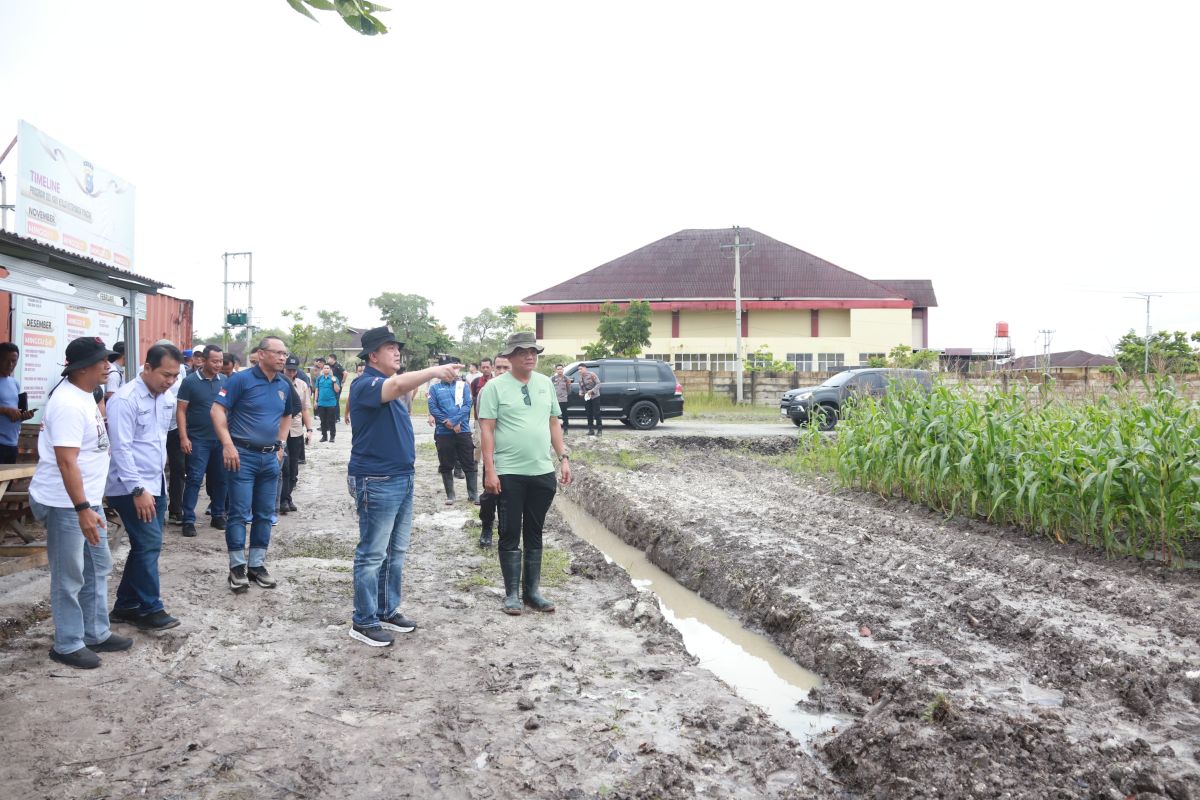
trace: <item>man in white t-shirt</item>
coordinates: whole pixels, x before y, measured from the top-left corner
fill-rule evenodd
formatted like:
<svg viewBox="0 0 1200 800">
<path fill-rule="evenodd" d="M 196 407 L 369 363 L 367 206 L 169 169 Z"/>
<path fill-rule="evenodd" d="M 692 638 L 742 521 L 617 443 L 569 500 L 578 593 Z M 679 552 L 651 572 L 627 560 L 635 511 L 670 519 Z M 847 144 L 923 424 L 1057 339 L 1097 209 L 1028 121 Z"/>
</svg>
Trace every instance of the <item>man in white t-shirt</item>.
<svg viewBox="0 0 1200 800">
<path fill-rule="evenodd" d="M 51 577 L 51 610 L 56 632 L 49 658 L 74 668 L 89 669 L 101 666 L 97 653 L 127 650 L 133 640 L 110 632 L 107 604 L 107 580 L 112 568 L 106 525 L 101 508 L 109 467 L 108 436 L 93 391 L 104 379 L 108 367 L 107 358 L 112 355 L 100 338 L 79 337 L 67 345 L 63 379 L 52 391 L 44 408 L 38 444 L 39 460 L 28 490 L 34 515 L 47 528 L 47 552 Z"/>
<path fill-rule="evenodd" d="M 103 380 L 105 391 L 105 402 L 125 384 L 125 343 L 122 341 L 115 344 L 113 350 L 108 357 L 110 364 L 109 368 Z"/>
</svg>

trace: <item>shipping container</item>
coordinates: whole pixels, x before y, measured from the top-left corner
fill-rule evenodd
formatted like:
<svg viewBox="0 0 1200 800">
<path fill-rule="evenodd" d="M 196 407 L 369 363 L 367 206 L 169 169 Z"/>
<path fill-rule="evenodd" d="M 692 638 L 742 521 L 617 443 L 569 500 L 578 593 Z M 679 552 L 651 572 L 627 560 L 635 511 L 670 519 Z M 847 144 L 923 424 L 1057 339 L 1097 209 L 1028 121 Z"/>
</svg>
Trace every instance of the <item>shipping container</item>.
<svg viewBox="0 0 1200 800">
<path fill-rule="evenodd" d="M 168 339 L 182 349 L 190 348 L 193 340 L 193 301 L 159 293 L 146 297 L 146 320 L 139 320 L 139 353 L 143 356 L 154 343 L 161 339 Z"/>
</svg>

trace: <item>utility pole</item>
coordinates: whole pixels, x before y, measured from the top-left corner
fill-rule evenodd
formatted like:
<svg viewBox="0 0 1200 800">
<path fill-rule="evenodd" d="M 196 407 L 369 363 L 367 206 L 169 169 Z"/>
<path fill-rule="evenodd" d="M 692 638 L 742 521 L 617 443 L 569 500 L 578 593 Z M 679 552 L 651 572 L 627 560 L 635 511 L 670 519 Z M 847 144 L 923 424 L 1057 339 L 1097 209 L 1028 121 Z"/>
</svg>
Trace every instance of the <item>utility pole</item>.
<svg viewBox="0 0 1200 800">
<path fill-rule="evenodd" d="M 227 252 L 223 254 L 224 264 L 224 289 L 223 346 L 228 349 L 230 329 L 236 324 L 244 325 L 246 334 L 246 350 L 248 354 L 251 344 L 253 325 L 252 319 L 253 305 L 253 252 L 245 252 Z M 248 258 L 248 272 L 247 281 L 229 280 L 229 261 L 231 257 L 244 257 Z M 229 313 L 229 291 L 230 287 L 237 289 L 246 288 L 248 293 L 247 307 L 244 312 Z"/>
<path fill-rule="evenodd" d="M 1043 354 L 1044 374 L 1046 379 L 1050 379 L 1050 356 L 1049 349 L 1055 330 L 1049 329 L 1042 329 L 1038 331 L 1043 337 Z"/>
<path fill-rule="evenodd" d="M 1161 297 L 1161 294 L 1149 293 L 1135 293 L 1126 299 L 1145 300 L 1146 308 L 1146 331 L 1144 345 L 1144 357 L 1143 376 L 1148 375 L 1149 371 L 1150 342 L 1152 334 L 1150 311 L 1151 299 L 1154 297 Z"/>
<path fill-rule="evenodd" d="M 740 227 L 735 225 L 732 229 L 734 234 L 734 243 L 730 245 L 721 245 L 721 249 L 732 249 L 734 254 L 734 287 L 735 309 L 736 345 L 735 370 L 736 374 L 736 401 L 739 405 L 744 401 L 743 368 L 742 316 L 741 277 L 741 252 L 742 248 L 751 249 L 754 243 L 740 243 Z"/>
</svg>

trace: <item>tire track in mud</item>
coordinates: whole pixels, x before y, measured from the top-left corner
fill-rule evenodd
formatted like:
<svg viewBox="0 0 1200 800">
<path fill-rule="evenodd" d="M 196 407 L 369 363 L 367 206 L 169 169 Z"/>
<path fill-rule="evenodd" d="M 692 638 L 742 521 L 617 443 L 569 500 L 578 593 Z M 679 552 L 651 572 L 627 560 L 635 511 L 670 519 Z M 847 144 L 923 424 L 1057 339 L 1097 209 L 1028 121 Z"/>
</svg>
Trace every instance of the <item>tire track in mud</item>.
<svg viewBox="0 0 1200 800">
<path fill-rule="evenodd" d="M 885 501 L 804 482 L 749 456 L 738 442 L 687 441 L 680 448 L 661 439 L 642 444 L 651 457 L 631 471 L 624 461 L 602 457 L 614 445 L 587 443 L 598 455 L 596 468 L 579 468 L 573 498 L 685 585 L 765 631 L 802 665 L 821 673 L 829 683 L 812 694 L 814 703 L 863 715 L 862 720 L 821 748 L 835 774 L 863 794 L 883 796 L 1020 797 L 1200 796 L 1196 762 L 1200 759 L 1200 681 L 1187 675 L 1200 667 L 1196 602 L 1197 576 L 1124 561 L 1108 562 L 1076 547 L 1057 547 L 982 523 L 947 521 L 905 503 Z"/>
</svg>

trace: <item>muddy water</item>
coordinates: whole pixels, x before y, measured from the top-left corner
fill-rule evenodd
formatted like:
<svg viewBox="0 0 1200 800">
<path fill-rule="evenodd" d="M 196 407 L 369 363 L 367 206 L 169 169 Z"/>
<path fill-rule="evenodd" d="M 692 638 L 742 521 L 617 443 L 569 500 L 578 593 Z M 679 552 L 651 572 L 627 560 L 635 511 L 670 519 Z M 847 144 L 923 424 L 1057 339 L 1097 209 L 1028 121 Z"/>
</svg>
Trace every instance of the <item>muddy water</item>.
<svg viewBox="0 0 1200 800">
<path fill-rule="evenodd" d="M 654 594 L 665 618 L 680 631 L 686 647 L 699 661 L 701 666 L 713 672 L 746 700 L 762 708 L 775 723 L 804 743 L 838 725 L 847 724 L 848 718 L 832 714 L 812 714 L 797 707 L 796 703 L 821 682 L 819 676 L 799 666 L 767 639 L 746 629 L 732 616 L 678 583 L 668 574 L 650 562 L 643 552 L 627 544 L 574 502 L 560 495 L 555 500 L 556 507 L 577 535 L 601 551 L 607 560 L 625 568 L 638 590 Z"/>
</svg>

